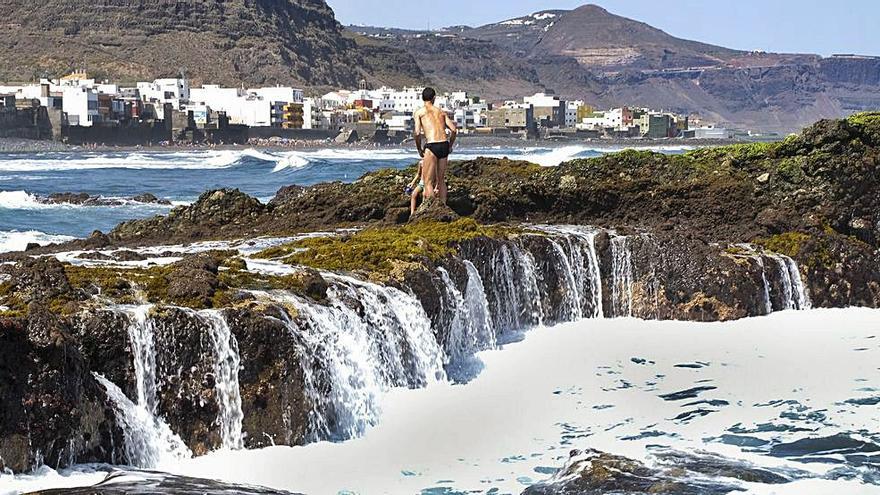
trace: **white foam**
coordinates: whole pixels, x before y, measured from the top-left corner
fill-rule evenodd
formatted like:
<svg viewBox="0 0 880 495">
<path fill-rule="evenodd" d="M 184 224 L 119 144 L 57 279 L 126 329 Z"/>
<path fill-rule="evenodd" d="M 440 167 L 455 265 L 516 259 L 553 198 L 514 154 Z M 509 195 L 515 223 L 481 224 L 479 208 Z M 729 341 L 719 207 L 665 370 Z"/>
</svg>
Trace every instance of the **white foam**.
<svg viewBox="0 0 880 495">
<path fill-rule="evenodd" d="M 115 168 L 126 169 L 217 169 L 228 168 L 237 164 L 243 159 L 248 157 L 267 162 L 277 162 L 286 158 L 252 149 L 236 150 L 224 150 L 204 150 L 173 152 L 123 152 L 111 153 L 89 152 L 76 154 L 70 153 L 61 153 L 43 154 L 36 157 L 5 159 L 0 160 L 0 171 L 11 172 L 48 171 Z"/>
<path fill-rule="evenodd" d="M 30 231 L 0 231 L 0 252 L 23 251 L 29 243 L 36 243 L 42 245 L 65 242 L 74 239 L 74 237 L 62 235 L 47 234 L 39 231 L 32 230 Z"/>
<path fill-rule="evenodd" d="M 645 446 L 660 443 L 685 451 L 706 450 L 772 468 L 789 467 L 822 475 L 834 465 L 801 463 L 771 457 L 703 439 L 720 435 L 736 423 L 746 427 L 762 423 L 808 426 L 812 432 L 769 432 L 752 434 L 763 439 L 784 441 L 856 431 L 877 432 L 876 409 L 843 403 L 880 382 L 880 348 L 874 338 L 880 325 L 880 310 L 846 309 L 780 313 L 728 323 L 650 322 L 630 319 L 590 320 L 531 331 L 524 342 L 509 345 L 503 350 L 480 353 L 486 367 L 481 375 L 464 387 L 441 384 L 422 390 L 395 390 L 384 398 L 380 425 L 367 431 L 365 437 L 342 443 L 320 443 L 302 447 L 273 447 L 255 451 L 220 452 L 162 467 L 178 473 L 319 494 L 349 490 L 356 493 L 416 493 L 428 487 L 448 487 L 453 491 L 497 489 L 518 494 L 525 486 L 547 477 L 534 469 L 561 466 L 572 448 L 591 447 L 653 463 Z M 767 486 L 726 480 L 758 493 L 878 493 L 880 487 L 863 485 L 858 482 L 805 479 L 786 485 Z M 718 388 L 703 393 L 699 398 L 725 400 L 730 404 L 686 423 L 672 418 L 691 408 L 681 406 L 688 401 L 666 401 L 658 396 L 695 386 L 698 382 Z M 790 400 L 825 415 L 822 421 L 784 419 L 780 414 L 794 408 Z M 666 436 L 632 440 L 621 439 L 651 430 L 666 432 Z M 697 369 L 674 366 L 697 361 L 709 364 Z"/>
<path fill-rule="evenodd" d="M 240 150 L 229 149 L 217 150 L 118 152 L 47 153 L 21 158 L 0 159 L 0 172 L 35 172 L 115 168 L 124 169 L 223 169 L 235 166 L 247 158 L 275 164 L 273 171 L 301 168 L 317 161 L 347 162 L 419 160 L 415 148 L 341 149 L 334 148 L 313 150 L 268 151 L 248 148 Z M 451 159 L 465 160 L 483 156 L 506 156 L 530 161 L 547 166 L 555 166 L 562 162 L 590 152 L 597 153 L 615 152 L 625 149 L 641 149 L 662 152 L 679 152 L 695 148 L 688 145 L 644 145 L 636 143 L 632 146 L 601 146 L 573 145 L 558 147 L 540 147 L 496 146 L 484 148 L 455 148 Z"/>
<path fill-rule="evenodd" d="M 25 191 L 0 191 L 0 208 L 13 209 L 42 209 L 50 206 L 40 202 L 36 196 Z"/>
<path fill-rule="evenodd" d="M 0 495 L 11 495 L 42 490 L 79 487 L 93 485 L 105 479 L 107 472 L 88 466 L 80 466 L 70 469 L 54 470 L 46 466 L 42 466 L 29 474 L 13 475 L 0 471 Z"/>
</svg>

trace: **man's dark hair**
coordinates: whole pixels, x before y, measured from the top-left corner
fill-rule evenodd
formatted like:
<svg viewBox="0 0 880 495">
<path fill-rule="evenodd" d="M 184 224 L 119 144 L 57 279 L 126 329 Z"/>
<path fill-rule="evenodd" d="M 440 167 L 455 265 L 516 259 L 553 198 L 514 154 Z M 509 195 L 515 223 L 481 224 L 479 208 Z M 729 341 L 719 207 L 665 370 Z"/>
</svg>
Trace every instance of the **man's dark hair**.
<svg viewBox="0 0 880 495">
<path fill-rule="evenodd" d="M 435 90 L 431 87 L 427 87 L 423 90 L 422 95 L 422 100 L 427 102 L 428 101 L 429 101 L 433 102 L 435 100 L 436 94 Z"/>
</svg>

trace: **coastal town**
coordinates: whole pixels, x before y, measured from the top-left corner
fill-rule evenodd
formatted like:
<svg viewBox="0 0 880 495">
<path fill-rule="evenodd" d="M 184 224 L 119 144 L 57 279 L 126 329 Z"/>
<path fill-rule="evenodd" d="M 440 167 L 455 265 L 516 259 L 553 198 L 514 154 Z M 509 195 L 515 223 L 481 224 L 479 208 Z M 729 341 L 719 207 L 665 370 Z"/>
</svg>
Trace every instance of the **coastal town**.
<svg viewBox="0 0 880 495">
<path fill-rule="evenodd" d="M 357 89 L 339 89 L 315 96 L 306 96 L 304 90 L 288 86 L 241 88 L 204 84 L 195 88 L 184 75 L 128 85 L 93 79 L 86 72 L 78 71 L 59 78 L 19 85 L 0 85 L 0 137 L 52 140 L 73 144 L 141 145 L 178 144 L 238 144 L 263 141 L 333 141 L 339 143 L 369 142 L 381 144 L 398 144 L 411 136 L 414 128 L 413 114 L 422 104 L 422 87 L 371 88 L 362 80 Z M 439 93 L 435 104 L 453 117 L 462 134 L 531 139 L 734 139 L 736 132 L 701 120 L 698 115 L 682 115 L 663 110 L 627 106 L 601 110 L 582 100 L 566 100 L 552 94 L 538 93 L 515 100 L 487 101 L 464 90 Z"/>
</svg>

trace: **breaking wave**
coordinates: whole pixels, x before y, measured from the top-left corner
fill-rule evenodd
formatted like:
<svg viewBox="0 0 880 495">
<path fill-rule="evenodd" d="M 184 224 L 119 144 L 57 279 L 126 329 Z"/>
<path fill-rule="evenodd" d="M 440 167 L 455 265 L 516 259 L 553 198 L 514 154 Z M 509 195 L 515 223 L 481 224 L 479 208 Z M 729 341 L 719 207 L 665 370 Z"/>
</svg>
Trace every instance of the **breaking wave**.
<svg viewBox="0 0 880 495">
<path fill-rule="evenodd" d="M 27 231 L 0 231 L 0 252 L 20 251 L 24 251 L 27 245 L 31 243 L 36 243 L 42 245 L 64 242 L 74 239 L 74 237 L 62 235 L 50 234 L 34 230 Z"/>
</svg>

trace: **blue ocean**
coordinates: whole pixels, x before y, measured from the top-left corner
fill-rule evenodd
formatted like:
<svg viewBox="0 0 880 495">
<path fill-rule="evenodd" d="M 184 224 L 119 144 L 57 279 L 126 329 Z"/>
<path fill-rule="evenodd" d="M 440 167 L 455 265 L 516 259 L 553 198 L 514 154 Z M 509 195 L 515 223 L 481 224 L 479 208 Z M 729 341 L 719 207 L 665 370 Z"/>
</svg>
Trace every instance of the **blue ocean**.
<svg viewBox="0 0 880 495">
<path fill-rule="evenodd" d="M 167 151 L 79 151 L 32 153 L 0 153 L 0 251 L 22 250 L 29 242 L 46 243 L 86 236 L 95 230 L 108 231 L 121 221 L 167 213 L 173 206 L 190 203 L 207 190 L 226 187 L 239 189 L 264 201 L 270 200 L 280 187 L 292 184 L 307 185 L 328 181 L 352 182 L 369 171 L 385 168 L 405 168 L 415 163 L 419 157 L 413 149 L 326 149 L 310 151 L 270 151 L 242 149 Z M 582 146 L 557 147 L 501 147 L 456 149 L 453 159 L 469 159 L 478 156 L 505 157 L 528 160 L 546 166 L 554 166 L 566 160 L 598 156 L 620 149 Z M 85 206 L 69 204 L 45 204 L 41 199 L 51 194 L 64 192 L 83 193 L 119 200 L 115 206 Z M 173 204 L 167 205 L 137 203 L 126 199 L 144 193 L 150 193 Z M 685 151 L 685 145 L 650 148 L 667 154 Z"/>
</svg>

